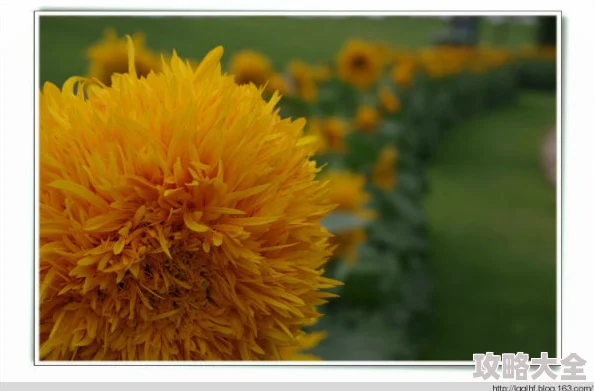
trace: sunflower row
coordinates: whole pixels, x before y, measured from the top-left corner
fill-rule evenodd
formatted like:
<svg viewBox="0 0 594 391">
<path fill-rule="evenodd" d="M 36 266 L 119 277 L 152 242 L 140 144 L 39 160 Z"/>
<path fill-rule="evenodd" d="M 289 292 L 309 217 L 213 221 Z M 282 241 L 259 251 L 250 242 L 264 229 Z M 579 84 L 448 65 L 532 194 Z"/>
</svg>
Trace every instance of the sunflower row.
<svg viewBox="0 0 594 391">
<path fill-rule="evenodd" d="M 431 157 L 444 133 L 456 124 L 483 110 L 513 100 L 516 90 L 516 60 L 509 51 L 490 47 L 467 48 L 447 47 L 426 48 L 415 51 L 354 39 L 346 43 L 336 55 L 335 64 L 326 65 L 323 80 L 316 81 L 314 69 L 321 68 L 298 61 L 290 62 L 285 73 L 296 88 L 293 95 L 284 98 L 281 106 L 286 115 L 308 117 L 307 132 L 318 140 L 317 161 L 326 166 L 320 175 L 334 183 L 331 198 L 339 207 L 323 222 L 334 235 L 334 242 L 337 246 L 327 272 L 329 277 L 343 281 L 344 285 L 334 290 L 341 298 L 329 304 L 326 315 L 311 329 L 327 331 L 327 337 L 312 351 L 326 360 L 384 360 L 417 359 L 428 342 L 424 330 L 432 313 L 431 302 L 432 285 L 427 263 L 430 246 L 426 234 L 426 223 L 421 204 L 429 188 L 425 173 L 425 162 Z M 315 84 L 317 94 L 303 95 L 298 78 Z M 300 73 L 295 75 L 295 64 L 299 64 Z"/>
</svg>

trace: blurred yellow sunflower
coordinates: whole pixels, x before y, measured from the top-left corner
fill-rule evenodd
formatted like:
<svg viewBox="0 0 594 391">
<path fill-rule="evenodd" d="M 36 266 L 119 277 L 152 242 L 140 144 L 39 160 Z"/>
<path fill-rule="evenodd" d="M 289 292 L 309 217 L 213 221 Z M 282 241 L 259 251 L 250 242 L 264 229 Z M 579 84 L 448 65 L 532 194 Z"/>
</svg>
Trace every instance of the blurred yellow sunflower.
<svg viewBox="0 0 594 391">
<path fill-rule="evenodd" d="M 393 61 L 394 57 L 394 50 L 389 43 L 388 43 L 384 41 L 378 41 L 374 43 L 374 44 L 378 54 L 384 64 L 387 64 Z"/>
<path fill-rule="evenodd" d="M 357 110 L 355 120 L 356 127 L 360 130 L 367 132 L 373 132 L 377 127 L 380 121 L 380 116 L 378 112 L 375 107 L 367 105 L 361 105 Z"/>
<path fill-rule="evenodd" d="M 111 88 L 91 86 L 74 94 L 74 85 L 86 79 L 70 78 L 61 89 L 46 82 L 40 96 L 40 238 L 40 360 L 247 360 L 282 359 L 282 349 L 303 348 L 302 328 L 319 319 L 318 307 L 334 295 L 321 290 L 340 284 L 323 276 L 323 266 L 331 254 L 330 235 L 320 222 L 331 211 L 328 183 L 315 178 L 320 169 L 310 159 L 314 146 L 303 139 L 304 120 L 281 119 L 275 109 L 279 97 L 275 94 L 268 103 L 261 98 L 261 91 L 253 85 L 238 86 L 231 76 L 221 74 L 222 47 L 212 50 L 195 69 L 174 54 L 170 62 L 163 62 L 163 70 L 144 79 L 136 77 L 134 45 L 129 40 L 129 73 L 114 75 Z"/>
<path fill-rule="evenodd" d="M 538 55 L 538 51 L 536 47 L 531 45 L 524 45 L 520 47 L 520 56 L 524 58 L 536 58 Z"/>
<path fill-rule="evenodd" d="M 508 49 L 504 48 L 496 47 L 491 47 L 487 46 L 481 49 L 481 54 L 485 57 L 492 67 L 498 67 L 506 64 L 512 61 L 514 57 Z M 545 58 L 551 54 L 551 53 L 547 51 L 551 49 L 542 49 L 541 54 Z M 553 52 L 553 59 L 555 56 L 555 52 Z"/>
<path fill-rule="evenodd" d="M 397 168 L 398 154 L 397 149 L 393 146 L 386 146 L 381 150 L 377 160 L 372 169 L 372 183 L 378 188 L 384 190 L 389 190 L 396 186 L 397 182 Z"/>
<path fill-rule="evenodd" d="M 316 137 L 317 139 L 317 153 L 322 154 L 329 151 L 337 153 L 345 153 L 345 144 L 344 139 L 347 133 L 347 125 L 345 121 L 338 117 L 329 117 L 324 119 L 312 119 L 309 124 L 308 133 Z"/>
<path fill-rule="evenodd" d="M 400 111 L 401 105 L 400 99 L 387 87 L 383 86 L 378 90 L 378 99 L 382 108 L 386 112 L 391 113 L 395 113 Z"/>
<path fill-rule="evenodd" d="M 259 52 L 247 49 L 234 54 L 231 59 L 229 69 L 231 74 L 234 75 L 236 83 L 240 85 L 245 84 L 252 83 L 258 86 L 263 86 L 273 75 L 273 69 L 268 58 Z"/>
<path fill-rule="evenodd" d="M 392 48 L 391 59 L 391 63 L 395 64 L 405 62 L 414 63 L 415 59 L 415 53 L 411 52 L 410 48 L 402 46 Z"/>
<path fill-rule="evenodd" d="M 288 96 L 292 94 L 291 89 L 287 81 L 284 76 L 278 73 L 274 73 L 270 78 L 266 86 L 266 92 L 270 94 L 277 92 L 283 96 Z"/>
<path fill-rule="evenodd" d="M 372 86 L 380 78 L 383 68 L 383 59 L 374 45 L 359 39 L 352 39 L 345 44 L 338 53 L 337 62 L 338 75 L 345 82 L 351 84 L 360 89 L 366 89 Z"/>
<path fill-rule="evenodd" d="M 106 86 L 111 85 L 113 74 L 128 73 L 128 55 L 127 42 L 125 37 L 119 38 L 115 30 L 111 29 L 105 29 L 103 40 L 89 48 L 87 51 L 87 57 L 90 62 L 90 67 L 88 73 L 88 77 L 97 79 Z M 133 36 L 135 48 L 135 63 L 136 71 L 138 76 L 146 76 L 152 71 L 159 72 L 161 69 L 161 61 L 159 57 L 146 48 L 144 34 L 137 33 Z"/>
<path fill-rule="evenodd" d="M 443 73 L 445 76 L 458 74 L 469 68 L 471 60 L 473 56 L 473 49 L 468 47 L 463 47 L 441 46 L 436 49 L 437 61 L 443 66 Z"/>
<path fill-rule="evenodd" d="M 557 56 L 557 49 L 556 45 L 547 45 L 539 47 L 539 50 L 540 58 L 547 60 L 556 60 Z M 511 53 L 506 53 L 509 59 L 510 58 L 511 60 Z"/>
<path fill-rule="evenodd" d="M 344 170 L 326 170 L 322 176 L 325 180 L 330 182 L 331 189 L 329 193 L 330 202 L 337 205 L 335 211 L 339 211 L 352 213 L 362 218 L 369 218 L 373 217 L 373 213 L 366 207 L 372 197 L 364 190 L 366 181 L 364 175 Z"/>
<path fill-rule="evenodd" d="M 447 74 L 446 69 L 446 65 L 437 48 L 421 48 L 418 53 L 418 60 L 420 67 L 430 78 L 435 79 L 444 78 Z"/>
<path fill-rule="evenodd" d="M 523 45 L 520 49 L 519 55 L 523 58 L 528 59 L 554 60 L 556 59 L 556 55 L 557 51 L 555 45 L 539 46 Z"/>
<path fill-rule="evenodd" d="M 311 103 L 316 102 L 318 95 L 318 90 L 314 71 L 310 65 L 300 60 L 292 60 L 288 66 L 288 71 L 294 82 L 297 93 L 304 102 Z"/>
<path fill-rule="evenodd" d="M 374 212 L 366 207 L 372 197 L 364 189 L 366 181 L 364 176 L 360 174 L 347 171 L 341 171 L 329 170 L 323 173 L 323 178 L 329 181 L 331 186 L 330 196 L 331 202 L 337 205 L 336 211 L 341 212 L 347 212 L 353 214 L 362 219 L 369 220 L 375 216 Z M 343 258 L 349 262 L 355 262 L 357 258 L 358 246 L 366 240 L 365 230 L 360 228 L 345 232 L 337 233 L 331 239 L 331 243 L 337 246 L 334 252 L 334 256 Z"/>
<path fill-rule="evenodd" d="M 328 81 L 332 76 L 332 71 L 330 67 L 325 65 L 317 65 L 312 68 L 312 76 L 314 80 L 318 83 L 320 83 Z"/>
<path fill-rule="evenodd" d="M 304 84 L 300 86 L 299 91 L 299 95 L 303 101 L 309 103 L 313 103 L 317 101 L 318 95 L 318 90 L 317 86 L 314 82 L 310 82 Z"/>
<path fill-rule="evenodd" d="M 334 256 L 344 260 L 350 264 L 355 264 L 358 259 L 359 246 L 367 241 L 367 236 L 364 229 L 358 228 L 350 231 L 338 233 L 331 238 L 331 243 L 337 247 L 334 251 Z"/>
<path fill-rule="evenodd" d="M 392 67 L 391 76 L 392 80 L 395 84 L 404 88 L 408 88 L 411 86 L 414 79 L 416 68 L 416 63 L 412 61 L 399 61 Z"/>
<path fill-rule="evenodd" d="M 298 85 L 307 80 L 313 78 L 312 71 L 308 64 L 301 60 L 292 60 L 287 67 L 288 72 L 295 81 L 297 85 Z"/>
</svg>

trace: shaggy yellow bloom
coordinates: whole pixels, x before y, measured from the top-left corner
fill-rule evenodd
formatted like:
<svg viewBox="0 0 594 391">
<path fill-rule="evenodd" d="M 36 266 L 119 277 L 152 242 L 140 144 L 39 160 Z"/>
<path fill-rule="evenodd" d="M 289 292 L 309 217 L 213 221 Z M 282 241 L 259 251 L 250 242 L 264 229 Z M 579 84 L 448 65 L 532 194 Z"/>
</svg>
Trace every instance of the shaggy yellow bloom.
<svg viewBox="0 0 594 391">
<path fill-rule="evenodd" d="M 230 71 L 235 77 L 236 83 L 241 85 L 244 84 L 252 83 L 258 86 L 263 86 L 270 78 L 273 74 L 273 69 L 267 57 L 253 50 L 244 50 L 233 55 L 230 61 Z"/>
<path fill-rule="evenodd" d="M 113 74 L 128 73 L 128 53 L 127 42 L 125 38 L 119 38 L 113 29 L 107 29 L 104 34 L 104 40 L 87 49 L 87 56 L 90 61 L 89 78 L 95 78 L 105 85 L 111 85 Z M 144 46 L 145 40 L 145 36 L 139 33 L 134 35 L 135 55 L 135 65 L 136 71 L 139 76 L 146 76 L 152 71 L 157 72 L 161 70 L 161 59 Z"/>
<path fill-rule="evenodd" d="M 88 87 L 85 94 L 72 92 L 80 78 L 70 78 L 61 89 L 46 82 L 40 97 L 40 228 L 40 358 L 46 360 L 238 360 L 282 359 L 282 349 L 301 348 L 302 328 L 319 319 L 318 307 L 334 295 L 320 290 L 340 284 L 324 277 L 322 268 L 331 254 L 330 235 L 320 222 L 333 207 L 328 196 L 328 183 L 315 178 L 319 170 L 311 159 L 315 146 L 303 138 L 304 120 L 281 119 L 275 109 L 279 97 L 275 95 L 266 103 L 255 85 L 236 85 L 232 76 L 221 75 L 222 47 L 214 48 L 195 69 L 174 54 L 171 60 L 162 64 L 163 71 L 139 78 L 135 69 L 134 48 L 130 40 L 129 73 L 114 76 L 111 88 Z"/>
<path fill-rule="evenodd" d="M 359 39 L 354 39 L 347 42 L 338 53 L 337 60 L 338 75 L 344 81 L 361 89 L 367 89 L 377 81 L 381 75 L 383 69 L 384 63 L 382 58 L 375 46 Z"/>
<path fill-rule="evenodd" d="M 358 108 L 356 115 L 355 121 L 357 128 L 365 132 L 373 132 L 378 125 L 380 121 L 380 117 L 378 111 L 374 107 L 367 105 L 363 105 Z"/>
<path fill-rule="evenodd" d="M 395 113 L 399 111 L 401 107 L 401 103 L 399 98 L 387 87 L 384 86 L 379 89 L 378 94 L 378 98 L 381 105 L 384 110 L 389 113 Z"/>
<path fill-rule="evenodd" d="M 388 190 L 397 185 L 397 174 L 396 167 L 398 158 L 398 154 L 396 148 L 392 146 L 387 146 L 382 149 L 374 166 L 372 172 L 372 181 L 375 186 L 383 190 Z"/>
<path fill-rule="evenodd" d="M 329 117 L 323 120 L 315 119 L 310 121 L 309 129 L 309 133 L 317 138 L 317 153 L 322 154 L 328 151 L 339 153 L 345 152 L 345 146 L 344 139 L 347 133 L 347 125 L 345 121 L 338 117 Z"/>
<path fill-rule="evenodd" d="M 368 220 L 374 218 L 374 212 L 366 208 L 371 196 L 364 190 L 365 182 L 365 176 L 347 171 L 331 171 L 324 172 L 323 178 L 331 182 L 331 189 L 330 196 L 331 202 L 337 205 L 336 211 L 351 213 L 361 218 Z M 349 262 L 356 262 L 357 256 L 358 246 L 366 240 L 365 229 L 358 228 L 351 231 L 336 234 L 330 241 L 337 246 L 333 256 L 342 257 Z"/>
</svg>

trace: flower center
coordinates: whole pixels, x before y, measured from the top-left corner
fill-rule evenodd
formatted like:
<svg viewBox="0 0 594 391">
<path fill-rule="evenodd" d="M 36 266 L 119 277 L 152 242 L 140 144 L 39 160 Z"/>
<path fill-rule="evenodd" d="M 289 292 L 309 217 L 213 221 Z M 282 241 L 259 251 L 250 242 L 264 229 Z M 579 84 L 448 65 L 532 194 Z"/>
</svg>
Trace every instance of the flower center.
<svg viewBox="0 0 594 391">
<path fill-rule="evenodd" d="M 352 62 L 354 68 L 359 70 L 367 68 L 368 62 L 366 57 L 361 55 L 356 55 L 358 56 L 353 57 Z"/>
</svg>

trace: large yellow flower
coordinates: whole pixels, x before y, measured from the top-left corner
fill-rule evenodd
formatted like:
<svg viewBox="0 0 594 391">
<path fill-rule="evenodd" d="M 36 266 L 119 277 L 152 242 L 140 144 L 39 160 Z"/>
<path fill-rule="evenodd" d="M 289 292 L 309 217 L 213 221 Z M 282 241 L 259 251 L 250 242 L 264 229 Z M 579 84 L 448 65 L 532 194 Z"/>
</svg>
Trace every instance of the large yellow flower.
<svg viewBox="0 0 594 391">
<path fill-rule="evenodd" d="M 360 89 L 367 89 L 377 81 L 381 75 L 384 64 L 382 57 L 374 45 L 358 39 L 354 39 L 347 42 L 342 48 L 338 54 L 337 59 L 337 65 L 339 77 L 344 81 L 351 84 Z"/>
<path fill-rule="evenodd" d="M 397 174 L 396 167 L 398 159 L 398 154 L 397 149 L 393 146 L 387 146 L 382 149 L 374 166 L 372 172 L 372 181 L 375 186 L 383 190 L 388 190 L 397 185 Z"/>
<path fill-rule="evenodd" d="M 244 50 L 235 54 L 230 61 L 230 71 L 235 77 L 236 84 L 245 84 L 252 83 L 258 86 L 263 86 L 273 74 L 273 70 L 269 60 L 262 54 L 252 50 Z"/>
<path fill-rule="evenodd" d="M 347 212 L 366 220 L 372 219 L 374 215 L 373 211 L 367 208 L 369 202 L 372 197 L 364 190 L 365 182 L 365 176 L 347 171 L 337 171 L 329 170 L 323 174 L 324 179 L 330 181 L 331 187 L 330 196 L 331 202 L 337 205 L 336 211 L 341 212 Z M 338 233 L 330 240 L 337 247 L 334 252 L 334 256 L 343 258 L 351 263 L 357 260 L 357 256 L 358 246 L 366 240 L 365 229 L 358 228 L 350 231 Z"/>
<path fill-rule="evenodd" d="M 128 73 L 128 55 L 127 42 L 125 38 L 119 38 L 114 30 L 108 28 L 104 34 L 104 40 L 87 49 L 87 56 L 90 61 L 89 77 L 98 79 L 102 83 L 107 86 L 111 85 L 112 75 L 118 73 Z M 144 46 L 145 39 L 144 35 L 138 33 L 134 35 L 135 55 L 135 63 L 136 71 L 139 76 L 146 76 L 152 71 L 157 72 L 161 70 L 161 61 L 159 57 L 154 54 Z"/>
<path fill-rule="evenodd" d="M 281 359 L 281 349 L 302 347 L 302 328 L 315 322 L 319 315 L 317 307 L 334 295 L 320 290 L 339 284 L 324 277 L 322 267 L 330 256 L 329 233 L 320 223 L 333 207 L 328 198 L 328 183 L 315 178 L 320 169 L 310 159 L 314 146 L 303 138 L 304 121 L 281 119 L 275 110 L 278 95 L 266 103 L 255 85 L 238 86 L 231 76 L 221 75 L 221 46 L 211 51 L 195 69 L 174 54 L 170 62 L 163 62 L 163 71 L 139 78 L 134 66 L 134 50 L 130 40 L 130 73 L 114 76 L 111 88 L 87 87 L 86 96 L 72 91 L 79 78 L 70 78 L 61 89 L 46 82 L 40 97 L 40 358 L 48 360 L 239 360 Z"/>
</svg>

